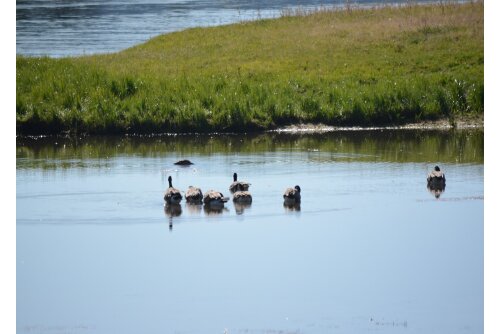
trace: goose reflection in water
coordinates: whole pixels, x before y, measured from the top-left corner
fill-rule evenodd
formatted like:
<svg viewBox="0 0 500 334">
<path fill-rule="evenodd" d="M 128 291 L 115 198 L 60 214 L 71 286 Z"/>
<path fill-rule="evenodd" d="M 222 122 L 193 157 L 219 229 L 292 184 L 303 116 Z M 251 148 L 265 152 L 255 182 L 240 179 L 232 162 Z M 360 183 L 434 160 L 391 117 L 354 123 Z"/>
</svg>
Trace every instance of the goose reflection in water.
<svg viewBox="0 0 500 334">
<path fill-rule="evenodd" d="M 189 213 L 190 214 L 194 215 L 198 215 L 201 213 L 203 205 L 202 204 L 194 203 L 188 203 L 190 202 L 186 203 L 185 207 Z"/>
<path fill-rule="evenodd" d="M 229 210 L 222 205 L 205 204 L 203 207 L 204 211 L 207 216 L 216 216 L 221 214 L 224 212 L 229 212 Z"/>
<path fill-rule="evenodd" d="M 173 218 L 176 217 L 180 216 L 182 213 L 182 207 L 179 205 L 181 204 L 167 204 L 164 206 L 164 210 L 165 214 L 169 219 L 169 229 L 172 230 L 173 226 Z"/>
<path fill-rule="evenodd" d="M 440 198 L 441 194 L 445 191 L 445 188 L 446 186 L 444 182 L 431 182 L 427 184 L 427 188 L 430 193 L 437 199 Z"/>
<path fill-rule="evenodd" d="M 240 215 L 244 213 L 245 209 L 250 208 L 251 206 L 251 201 L 250 203 L 246 203 L 234 202 L 234 204 L 235 210 L 237 215 Z"/>
<path fill-rule="evenodd" d="M 286 211 L 295 211 L 299 212 L 301 210 L 301 206 L 300 202 L 293 203 L 285 202 L 282 204 Z"/>
</svg>

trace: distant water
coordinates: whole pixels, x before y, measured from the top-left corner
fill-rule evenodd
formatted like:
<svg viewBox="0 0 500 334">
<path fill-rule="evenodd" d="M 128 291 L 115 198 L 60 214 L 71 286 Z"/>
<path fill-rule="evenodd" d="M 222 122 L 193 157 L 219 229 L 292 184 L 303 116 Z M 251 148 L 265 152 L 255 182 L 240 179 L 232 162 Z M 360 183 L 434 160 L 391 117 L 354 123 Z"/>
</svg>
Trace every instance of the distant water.
<svg viewBox="0 0 500 334">
<path fill-rule="evenodd" d="M 254 0 L 109 0 L 16 0 L 16 54 L 36 56 L 45 55 L 57 57 L 116 52 L 146 41 L 160 34 L 200 26 L 212 26 L 262 18 L 279 17 L 284 10 L 296 8 L 341 7 L 345 5 L 345 0 L 278 0 L 272 1 Z M 389 4 L 406 3 L 410 0 L 359 0 L 351 2 L 358 5 L 373 5 L 379 3 Z M 428 0 L 418 2 L 433 2 Z"/>
</svg>

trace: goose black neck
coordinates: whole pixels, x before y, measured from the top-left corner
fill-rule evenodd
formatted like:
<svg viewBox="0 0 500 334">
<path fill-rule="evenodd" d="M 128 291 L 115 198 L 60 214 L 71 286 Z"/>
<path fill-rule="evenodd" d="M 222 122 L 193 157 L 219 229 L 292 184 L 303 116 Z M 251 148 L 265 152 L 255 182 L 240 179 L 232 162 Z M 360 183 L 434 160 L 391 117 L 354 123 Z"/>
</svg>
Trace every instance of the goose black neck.
<svg viewBox="0 0 500 334">
<path fill-rule="evenodd" d="M 237 181 L 237 173 L 234 173 L 233 176 L 234 183 L 235 182 Z"/>
</svg>

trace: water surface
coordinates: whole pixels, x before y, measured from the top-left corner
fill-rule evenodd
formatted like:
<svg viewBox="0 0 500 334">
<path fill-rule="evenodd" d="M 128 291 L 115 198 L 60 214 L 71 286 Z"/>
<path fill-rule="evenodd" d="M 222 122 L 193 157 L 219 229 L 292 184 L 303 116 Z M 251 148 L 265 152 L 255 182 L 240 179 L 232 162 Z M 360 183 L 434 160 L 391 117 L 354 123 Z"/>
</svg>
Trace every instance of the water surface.
<svg viewBox="0 0 500 334">
<path fill-rule="evenodd" d="M 311 135 L 167 136 L 69 139 L 63 138 L 17 139 L 16 215 L 17 219 L 17 333 L 479 333 L 483 332 L 483 276 L 484 142 L 483 131 L 361 131 Z M 180 208 L 164 210 L 163 195 L 170 174 L 176 187 L 183 191 L 190 185 L 222 191 L 228 197 L 233 171 L 250 184 L 254 202 L 248 207 L 236 207 L 230 200 L 220 212 L 181 203 Z M 437 163 L 446 172 L 447 186 L 438 199 L 426 188 L 426 174 Z M 282 197 L 284 188 L 300 184 L 303 197 L 300 207 L 283 207 Z M 180 168 L 172 163 L 188 158 L 196 164 Z"/>
<path fill-rule="evenodd" d="M 345 0 L 279 0 L 270 1 L 256 0 L 252 1 L 244 0 L 231 1 L 209 0 L 111 0 L 104 1 L 93 0 L 16 0 L 16 54 L 35 56 L 52 56 L 56 57 L 115 52 L 134 46 L 160 34 L 194 27 L 219 25 L 263 18 L 279 17 L 285 11 L 296 8 L 307 9 L 322 7 L 344 7 Z M 408 0 L 359 0 L 355 2 L 360 5 L 371 5 L 377 3 L 404 3 Z M 426 0 L 418 2 L 433 2 Z"/>
</svg>

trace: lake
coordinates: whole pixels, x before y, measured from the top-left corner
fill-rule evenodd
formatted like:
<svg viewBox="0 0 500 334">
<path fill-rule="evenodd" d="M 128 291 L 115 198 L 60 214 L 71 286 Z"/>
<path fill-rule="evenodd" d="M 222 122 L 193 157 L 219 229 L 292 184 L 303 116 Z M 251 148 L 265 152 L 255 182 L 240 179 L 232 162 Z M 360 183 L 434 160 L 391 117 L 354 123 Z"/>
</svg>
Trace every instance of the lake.
<svg viewBox="0 0 500 334">
<path fill-rule="evenodd" d="M 299 8 L 306 10 L 323 7 L 345 8 L 346 0 L 280 0 L 270 1 L 256 0 L 252 1 L 244 0 L 229 1 L 211 0 L 112 0 L 105 1 L 93 0 L 16 0 L 16 53 L 31 56 L 50 56 L 57 57 L 116 52 L 146 41 L 155 36 L 165 33 L 182 30 L 193 27 L 219 25 L 264 18 L 279 17 L 285 12 Z M 356 6 L 371 6 L 377 3 L 390 4 L 408 3 L 408 0 L 356 0 Z M 435 2 L 437 1 L 421 0 L 417 2 Z"/>
<path fill-rule="evenodd" d="M 312 134 L 269 133 L 241 135 L 176 135 L 68 138 L 56 137 L 16 138 L 17 333 L 441 333 L 483 333 L 484 259 L 484 132 L 472 129 L 451 131 L 411 130 L 340 131 Z M 242 181 L 251 182 L 252 204 L 243 208 L 229 201 L 221 211 L 184 203 L 177 208 L 164 207 L 163 195 L 171 175 L 174 187 L 184 191 L 191 185 L 220 191 L 228 197 L 234 171 Z M 447 181 L 443 192 L 427 190 L 426 175 L 437 163 L 445 173 Z M 284 207 L 282 195 L 286 187 L 301 186 L 301 206 Z M 179 159 L 189 159 L 195 164 L 185 167 L 173 165 Z"/>
</svg>

